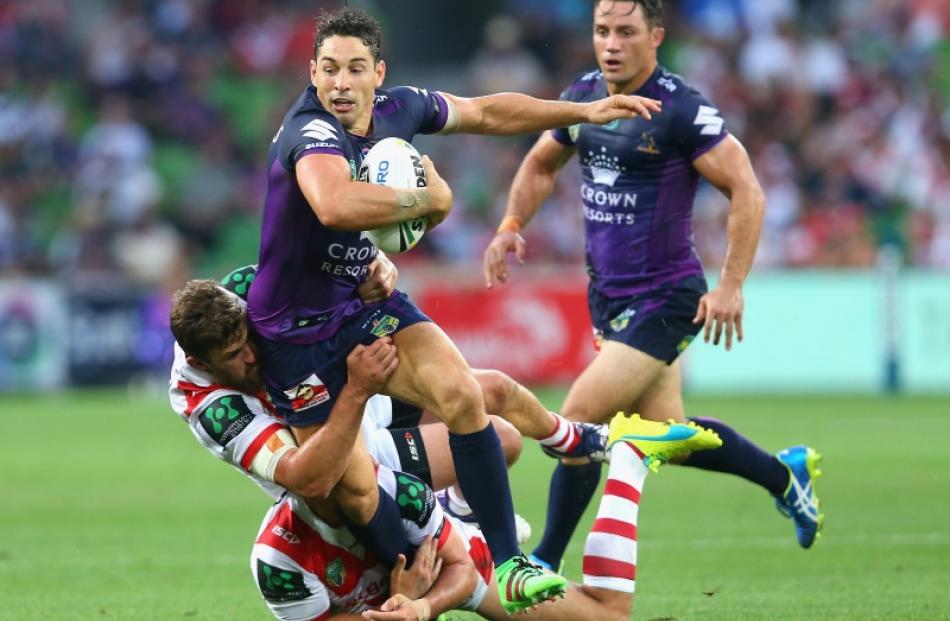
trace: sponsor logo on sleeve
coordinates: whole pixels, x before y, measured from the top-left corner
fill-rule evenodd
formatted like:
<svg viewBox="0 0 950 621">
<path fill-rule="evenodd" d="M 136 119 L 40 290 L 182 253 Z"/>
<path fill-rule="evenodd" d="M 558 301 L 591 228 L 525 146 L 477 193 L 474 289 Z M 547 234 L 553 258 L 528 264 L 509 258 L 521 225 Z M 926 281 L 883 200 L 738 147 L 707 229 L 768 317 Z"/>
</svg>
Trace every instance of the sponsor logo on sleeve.
<svg viewBox="0 0 950 621">
<path fill-rule="evenodd" d="M 243 398 L 238 395 L 229 395 L 215 400 L 200 413 L 199 420 L 204 429 L 213 440 L 222 446 L 226 446 L 246 428 L 254 420 L 254 414 L 250 411 Z"/>
<path fill-rule="evenodd" d="M 329 123 L 321 119 L 314 119 L 301 129 L 302 134 L 306 137 L 312 138 L 320 142 L 338 141 L 338 134 L 336 129 Z"/>
<path fill-rule="evenodd" d="M 323 403 L 330 399 L 330 395 L 328 389 L 316 374 L 312 374 L 309 378 L 295 387 L 288 390 L 284 391 L 285 396 L 290 400 L 292 409 L 296 412 L 302 411 Z"/>
<path fill-rule="evenodd" d="M 724 119 L 720 117 L 718 109 L 710 106 L 699 106 L 698 112 L 694 121 L 694 125 L 702 126 L 701 135 L 720 135 L 724 123 Z"/>
<path fill-rule="evenodd" d="M 288 570 L 273 566 L 259 559 L 257 559 L 257 575 L 259 587 L 264 598 L 270 601 L 285 602 L 304 600 L 312 594 L 305 584 L 302 572 Z"/>
<path fill-rule="evenodd" d="M 435 507 L 436 500 L 433 491 L 417 477 L 407 473 L 396 473 L 396 501 L 399 507 L 402 518 L 413 522 L 421 528 L 427 524 Z"/>
</svg>

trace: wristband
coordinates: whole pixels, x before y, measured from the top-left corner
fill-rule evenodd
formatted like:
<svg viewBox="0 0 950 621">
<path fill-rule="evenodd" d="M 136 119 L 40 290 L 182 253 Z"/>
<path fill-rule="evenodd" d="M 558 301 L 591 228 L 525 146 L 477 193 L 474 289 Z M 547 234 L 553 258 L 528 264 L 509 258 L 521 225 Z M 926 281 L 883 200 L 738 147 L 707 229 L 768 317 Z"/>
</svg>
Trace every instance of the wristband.
<svg viewBox="0 0 950 621">
<path fill-rule="evenodd" d="M 497 233 L 509 232 L 518 233 L 521 231 L 524 223 L 521 217 L 510 215 L 506 215 L 503 219 L 496 232 Z"/>
</svg>

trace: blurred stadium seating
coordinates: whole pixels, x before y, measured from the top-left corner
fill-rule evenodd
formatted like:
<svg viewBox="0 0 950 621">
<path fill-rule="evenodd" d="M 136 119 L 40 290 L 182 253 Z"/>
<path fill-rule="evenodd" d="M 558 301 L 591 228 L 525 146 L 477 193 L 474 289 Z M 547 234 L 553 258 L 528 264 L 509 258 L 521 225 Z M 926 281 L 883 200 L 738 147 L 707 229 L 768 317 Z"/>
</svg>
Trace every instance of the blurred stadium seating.
<svg viewBox="0 0 950 621">
<path fill-rule="evenodd" d="M 88 373 L 90 358 L 117 351 L 109 364 L 161 374 L 170 352 L 163 323 L 169 294 L 190 277 L 220 275 L 234 265 L 255 262 L 267 145 L 287 106 L 305 82 L 315 13 L 341 3 L 208 0 L 34 0 L 0 4 L 0 283 L 5 281 L 0 366 L 8 371 L 0 387 L 23 387 L 25 357 L 44 355 L 44 338 L 30 332 L 47 321 L 45 314 L 29 315 L 24 280 L 62 287 L 65 303 L 40 292 L 44 307 L 67 306 L 72 336 L 111 329 L 112 345 L 90 342 L 86 359 L 69 351 L 62 379 L 115 380 L 108 372 Z M 690 80 L 723 110 L 728 126 L 747 145 L 767 195 L 768 209 L 755 272 L 804 268 L 873 269 L 882 247 L 897 248 L 902 265 L 935 273 L 950 270 L 950 11 L 940 0 L 687 0 L 667 3 L 668 36 L 661 61 Z M 574 75 L 591 67 L 588 0 L 491 0 L 433 12 L 422 0 L 395 3 L 367 0 L 350 4 L 368 9 L 384 22 L 390 85 L 409 83 L 470 95 L 509 89 L 553 98 Z M 419 264 L 449 264 L 477 275 L 481 253 L 502 213 L 508 184 L 531 139 L 508 140 L 459 137 L 420 140 L 456 192 L 454 216 L 399 262 L 407 275 Z M 577 266 L 584 257 L 574 169 L 568 169 L 541 217 L 528 231 L 531 264 Z M 696 244 L 708 270 L 716 270 L 724 252 L 727 201 L 705 186 L 696 202 Z M 938 325 L 937 342 L 950 350 L 950 327 Z M 927 308 L 946 310 L 945 295 Z"/>
</svg>

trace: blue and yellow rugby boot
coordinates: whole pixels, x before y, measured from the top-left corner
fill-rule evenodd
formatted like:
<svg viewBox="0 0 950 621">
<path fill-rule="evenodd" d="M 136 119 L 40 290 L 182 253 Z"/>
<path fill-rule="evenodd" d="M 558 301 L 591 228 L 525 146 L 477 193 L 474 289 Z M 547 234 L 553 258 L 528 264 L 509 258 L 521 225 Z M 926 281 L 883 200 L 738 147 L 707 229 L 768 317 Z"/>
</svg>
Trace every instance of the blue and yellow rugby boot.
<svg viewBox="0 0 950 621">
<path fill-rule="evenodd" d="M 817 466 L 823 457 L 812 448 L 800 445 L 781 450 L 775 457 L 789 470 L 789 483 L 783 495 L 775 497 L 776 506 L 781 513 L 793 520 L 799 545 L 807 550 L 820 535 L 825 517 L 820 511 L 820 503 L 815 490 L 815 481 L 822 473 Z"/>
</svg>

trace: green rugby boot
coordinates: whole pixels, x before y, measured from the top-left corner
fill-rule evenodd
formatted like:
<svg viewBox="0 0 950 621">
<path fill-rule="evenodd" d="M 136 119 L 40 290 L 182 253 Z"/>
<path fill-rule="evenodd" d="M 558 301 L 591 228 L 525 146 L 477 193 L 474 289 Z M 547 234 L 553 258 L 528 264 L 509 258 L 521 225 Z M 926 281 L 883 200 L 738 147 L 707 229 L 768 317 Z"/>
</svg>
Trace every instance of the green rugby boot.
<svg viewBox="0 0 950 621">
<path fill-rule="evenodd" d="M 566 579 L 559 575 L 546 572 L 531 563 L 522 553 L 509 559 L 496 568 L 496 576 L 501 603 L 508 615 L 527 610 L 550 599 L 564 596 L 567 585 Z"/>
</svg>

